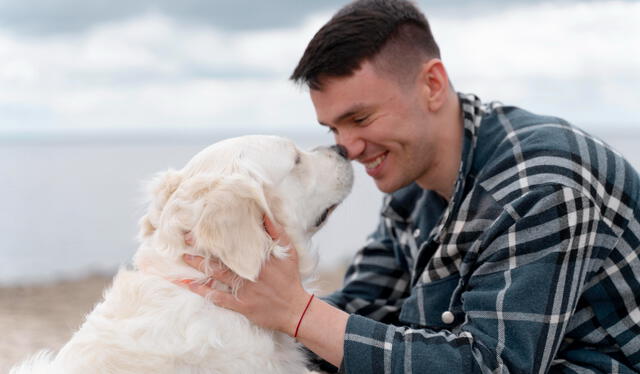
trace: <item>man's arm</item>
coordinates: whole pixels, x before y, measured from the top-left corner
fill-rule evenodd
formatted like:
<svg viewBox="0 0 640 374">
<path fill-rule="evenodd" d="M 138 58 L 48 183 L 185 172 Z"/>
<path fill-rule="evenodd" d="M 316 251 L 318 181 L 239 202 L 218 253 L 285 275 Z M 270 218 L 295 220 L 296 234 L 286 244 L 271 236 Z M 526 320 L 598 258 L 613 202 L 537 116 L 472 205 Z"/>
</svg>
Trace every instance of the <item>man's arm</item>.
<svg viewBox="0 0 640 374">
<path fill-rule="evenodd" d="M 578 192 L 567 187 L 548 185 L 531 190 L 508 206 L 481 238 L 481 246 L 470 277 L 459 279 L 463 284 L 461 309 L 455 319 L 462 318 L 462 322 L 451 328 L 412 328 L 392 325 L 353 315 L 349 317 L 345 332 L 343 370 L 347 373 L 405 373 L 418 372 L 441 373 L 510 372 L 544 373 L 548 370 L 564 337 L 569 322 L 589 279 L 593 276 L 599 262 L 615 242 L 615 235 L 603 221 L 593 203 Z M 438 292 L 438 284 L 426 289 L 415 289 L 414 293 Z"/>
<path fill-rule="evenodd" d="M 548 185 L 531 190 L 510 204 L 482 236 L 477 260 L 472 274 L 465 279 L 462 310 L 464 322 L 451 329 L 440 329 L 400 327 L 353 314 L 348 316 L 324 303 L 317 303 L 304 317 L 299 334 L 301 341 L 333 364 L 343 363 L 343 370 L 348 373 L 391 373 L 430 372 L 434 373 L 509 372 L 545 372 L 551 365 L 585 284 L 593 274 L 594 262 L 606 255 L 614 236 L 591 201 L 573 189 L 555 185 Z M 209 293 L 215 303 L 242 313 L 256 323 L 292 335 L 309 296 L 298 283 L 291 281 L 297 272 L 296 263 L 286 259 L 269 262 L 263 270 L 266 280 L 248 284 L 240 292 L 238 301 L 232 295 L 209 290 L 195 290 L 203 295 Z M 273 273 L 279 273 L 284 282 L 276 282 L 271 279 Z"/>
<path fill-rule="evenodd" d="M 330 304 L 350 314 L 356 314 L 372 318 L 381 322 L 395 324 L 399 323 L 398 316 L 405 299 L 410 295 L 410 276 L 409 271 L 401 266 L 397 258 L 398 245 L 388 221 L 382 218 L 376 230 L 369 236 L 367 244 L 355 255 L 345 275 L 343 288 L 323 298 Z"/>
<path fill-rule="evenodd" d="M 370 317 L 380 321 L 397 324 L 399 311 L 404 300 L 409 294 L 409 273 L 397 263 L 393 246 L 395 242 L 389 225 L 383 218 L 366 245 L 356 255 L 346 274 L 344 287 L 324 299 L 314 298 L 300 323 L 297 339 L 313 352 L 338 368 L 342 360 L 342 350 L 345 326 L 350 312 Z M 296 251 L 291 251 L 291 255 L 285 259 L 270 258 L 264 265 L 256 283 L 246 282 L 240 289 L 236 298 L 228 294 L 211 289 L 207 285 L 189 284 L 191 290 L 212 300 L 217 305 L 240 312 L 259 325 L 293 335 L 298 321 L 310 296 L 302 287 L 299 277 Z M 270 235 L 284 246 L 289 246 L 287 235 L 265 217 L 265 228 Z M 233 275 L 229 271 L 217 272 L 218 264 L 212 263 L 208 267 L 213 270 L 212 278 L 221 282 L 230 281 Z M 201 257 L 185 257 L 185 262 L 195 268 L 204 269 Z"/>
<path fill-rule="evenodd" d="M 367 244 L 357 252 L 346 273 L 343 287 L 335 292 L 319 300 L 314 300 L 309 309 L 310 319 L 305 315 L 300 327 L 300 334 L 297 339 L 313 352 L 335 366 L 340 367 L 343 353 L 342 348 L 347 320 L 350 314 L 357 314 L 387 323 L 399 324 L 398 315 L 404 301 L 409 294 L 410 275 L 407 270 L 402 268 L 396 258 L 397 242 L 394 238 L 388 221 L 383 218 L 374 232 L 369 236 Z M 331 352 L 335 347 L 341 347 L 337 352 Z"/>
</svg>

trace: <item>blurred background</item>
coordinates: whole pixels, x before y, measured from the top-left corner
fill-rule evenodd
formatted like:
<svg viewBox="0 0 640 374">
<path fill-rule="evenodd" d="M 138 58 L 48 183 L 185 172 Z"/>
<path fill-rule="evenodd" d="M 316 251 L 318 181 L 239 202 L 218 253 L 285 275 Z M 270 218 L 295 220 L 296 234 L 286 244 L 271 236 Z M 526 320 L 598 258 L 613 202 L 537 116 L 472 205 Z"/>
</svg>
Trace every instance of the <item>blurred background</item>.
<svg viewBox="0 0 640 374">
<path fill-rule="evenodd" d="M 0 0 L 0 259 L 0 330 L 5 335 L 0 344 L 0 373 L 9 363 L 40 347 L 57 348 L 73 332 L 118 267 L 128 263 L 136 248 L 137 221 L 144 210 L 143 184 L 155 173 L 170 167 L 181 168 L 190 157 L 209 144 L 227 137 L 258 133 L 289 136 L 305 148 L 333 142 L 331 136 L 317 124 L 307 91 L 287 79 L 314 33 L 346 0 L 285 0 L 279 1 L 125 0 Z M 478 94 L 484 101 L 497 100 L 543 114 L 560 116 L 607 141 L 640 169 L 640 2 L 636 1 L 426 0 L 416 1 L 428 17 L 455 89 Z M 325 290 L 335 287 L 348 260 L 375 225 L 381 196 L 359 165 L 354 165 L 357 172 L 355 190 L 316 238 Z"/>
</svg>

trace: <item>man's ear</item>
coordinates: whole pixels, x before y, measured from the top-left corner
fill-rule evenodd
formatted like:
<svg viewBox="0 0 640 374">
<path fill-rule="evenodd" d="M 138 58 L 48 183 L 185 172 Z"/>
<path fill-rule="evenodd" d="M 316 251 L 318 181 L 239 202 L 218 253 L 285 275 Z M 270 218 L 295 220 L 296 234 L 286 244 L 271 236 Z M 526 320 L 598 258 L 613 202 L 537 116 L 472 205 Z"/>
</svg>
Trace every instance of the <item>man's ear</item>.
<svg viewBox="0 0 640 374">
<path fill-rule="evenodd" d="M 170 169 L 165 172 L 158 173 L 149 183 L 147 187 L 148 194 L 150 197 L 150 201 L 147 213 L 139 220 L 139 231 L 138 238 L 143 239 L 152 235 L 158 227 L 161 214 L 168 200 L 172 196 L 179 186 L 183 179 L 182 175 L 177 171 Z"/>
<path fill-rule="evenodd" d="M 197 248 L 201 251 L 216 257 L 230 269 L 241 277 L 253 281 L 257 279 L 262 265 L 270 253 L 274 243 L 264 229 L 263 220 L 263 214 L 270 214 L 261 184 L 249 176 L 241 175 L 233 175 L 222 179 L 206 193 L 201 198 L 204 205 L 201 215 L 191 230 Z"/>
<path fill-rule="evenodd" d="M 436 58 L 433 58 L 423 64 L 422 69 L 420 73 L 419 80 L 421 87 L 421 91 L 424 101 L 431 112 L 436 112 L 442 107 L 446 100 L 450 89 L 450 84 L 446 70 L 441 60 Z"/>
</svg>

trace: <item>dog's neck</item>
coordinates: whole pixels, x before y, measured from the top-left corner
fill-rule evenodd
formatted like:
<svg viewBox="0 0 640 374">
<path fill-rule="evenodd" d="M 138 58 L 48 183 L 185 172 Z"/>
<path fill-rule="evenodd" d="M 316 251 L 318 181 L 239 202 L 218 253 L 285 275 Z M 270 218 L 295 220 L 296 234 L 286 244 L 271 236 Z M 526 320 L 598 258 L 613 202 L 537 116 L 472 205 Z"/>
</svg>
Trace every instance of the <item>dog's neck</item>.
<svg viewBox="0 0 640 374">
<path fill-rule="evenodd" d="M 169 256 L 158 253 L 154 248 L 144 242 L 139 248 L 135 255 L 133 260 L 135 269 L 143 273 L 158 276 L 166 279 L 170 281 L 188 279 L 192 279 L 199 280 L 207 277 L 206 275 L 187 265 L 182 259 L 180 253 L 173 256 Z"/>
<path fill-rule="evenodd" d="M 172 281 L 178 281 L 188 279 L 198 281 L 205 281 L 209 276 L 191 267 L 184 262 L 181 256 L 188 251 L 178 251 L 174 254 L 161 253 L 153 246 L 152 241 L 143 241 L 137 251 L 133 259 L 133 264 L 135 269 L 143 273 L 160 277 Z M 291 240 L 292 248 L 298 248 L 299 268 L 302 281 L 305 282 L 312 279 L 317 267 L 317 257 L 312 255 L 308 249 L 309 240 L 302 239 L 297 235 L 291 235 Z"/>
</svg>

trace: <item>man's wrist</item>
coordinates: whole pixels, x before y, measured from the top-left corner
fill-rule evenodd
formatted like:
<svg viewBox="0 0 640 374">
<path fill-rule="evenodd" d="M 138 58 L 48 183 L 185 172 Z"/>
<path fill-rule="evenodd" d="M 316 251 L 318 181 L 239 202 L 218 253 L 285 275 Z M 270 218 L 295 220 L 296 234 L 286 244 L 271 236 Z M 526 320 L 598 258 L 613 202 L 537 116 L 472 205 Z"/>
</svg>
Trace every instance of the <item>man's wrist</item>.
<svg viewBox="0 0 640 374">
<path fill-rule="evenodd" d="M 314 298 L 300 324 L 297 339 L 309 349 L 333 365 L 338 368 L 343 358 L 343 348 L 345 331 L 349 314 L 329 304 L 322 299 Z"/>
<path fill-rule="evenodd" d="M 316 296 L 312 293 L 310 297 L 309 297 L 304 309 L 300 316 L 296 325 L 295 331 L 293 337 L 296 338 L 298 334 L 299 328 L 304 317 L 309 307 L 314 298 Z"/>
<path fill-rule="evenodd" d="M 301 321 L 301 317 L 306 314 L 305 309 L 307 309 L 307 305 L 312 295 L 312 294 L 307 292 L 303 288 L 292 300 L 290 304 L 290 308 L 283 323 L 281 331 L 292 337 L 296 334 L 296 329 L 301 327 L 297 326 Z"/>
</svg>

